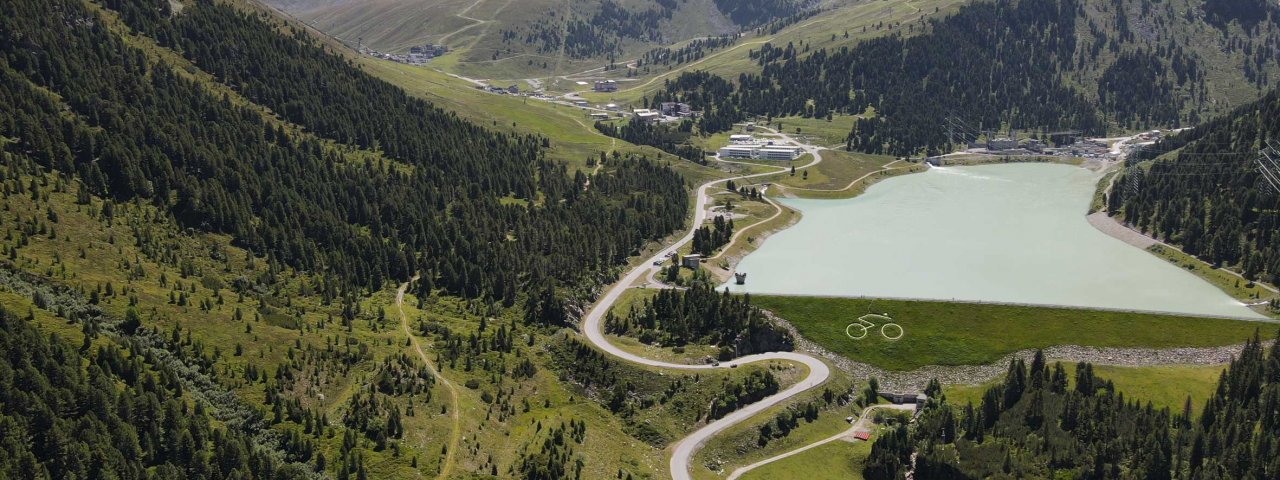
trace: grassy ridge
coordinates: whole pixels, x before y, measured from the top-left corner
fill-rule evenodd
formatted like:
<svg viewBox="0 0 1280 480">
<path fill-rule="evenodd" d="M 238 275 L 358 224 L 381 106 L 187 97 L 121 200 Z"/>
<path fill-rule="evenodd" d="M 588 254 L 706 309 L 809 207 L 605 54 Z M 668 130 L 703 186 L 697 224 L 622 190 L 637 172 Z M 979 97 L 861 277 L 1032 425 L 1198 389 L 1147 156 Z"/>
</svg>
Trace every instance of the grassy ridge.
<svg viewBox="0 0 1280 480">
<path fill-rule="evenodd" d="M 1118 391 L 1125 393 L 1126 397 L 1142 402 L 1151 402 L 1155 408 L 1169 408 L 1173 411 L 1180 411 L 1186 399 L 1191 398 L 1193 411 L 1198 412 L 1213 392 L 1221 372 L 1225 369 L 1226 365 L 1177 365 L 1134 367 L 1095 365 L 1094 372 L 1100 378 L 1113 381 Z M 949 385 L 943 387 L 948 402 L 955 406 L 962 406 L 970 402 L 979 404 L 985 391 L 999 382 L 999 379 L 979 385 Z M 1076 364 L 1063 362 L 1070 378 L 1074 378 Z"/>
<path fill-rule="evenodd" d="M 953 12 L 968 1 L 964 0 L 889 0 L 887 1 L 854 3 L 843 5 L 792 25 L 775 34 L 747 35 L 736 45 L 710 54 L 698 61 L 684 64 L 669 70 L 654 70 L 627 84 L 616 94 L 587 96 L 593 99 L 613 98 L 620 102 L 634 102 L 660 88 L 664 79 L 677 77 L 683 71 L 705 70 L 728 78 L 736 78 L 743 73 L 759 73 L 759 66 L 748 53 L 766 43 L 777 45 L 795 44 L 808 46 L 811 51 L 823 48 L 835 49 L 853 44 L 858 41 L 890 34 L 913 35 L 923 31 L 920 27 L 909 31 L 907 25 L 923 18 L 939 18 Z M 886 26 L 900 24 L 893 29 Z"/>
<path fill-rule="evenodd" d="M 909 370 L 929 365 L 971 365 L 991 363 L 1014 351 L 1058 345 L 1073 345 L 1107 347 L 1147 347 L 1156 348 L 1217 346 L 1242 343 L 1259 328 L 1274 328 L 1270 325 L 1244 321 L 1157 314 L 948 302 L 769 296 L 754 296 L 754 302 L 791 322 L 801 334 L 834 352 L 855 360 L 890 370 Z M 906 332 L 901 340 L 890 341 L 880 337 L 877 330 L 858 342 L 845 335 L 845 327 L 860 316 L 872 311 L 880 313 L 888 312 Z"/>
<path fill-rule="evenodd" d="M 1194 274 L 1222 290 L 1232 297 L 1243 302 L 1250 303 L 1268 300 L 1278 295 L 1257 284 L 1243 279 L 1236 273 L 1223 268 L 1217 268 L 1179 250 L 1161 245 L 1154 245 L 1146 249 L 1151 253 Z M 1263 304 L 1252 308 L 1262 314 L 1276 317 L 1277 313 L 1272 311 Z"/>
<path fill-rule="evenodd" d="M 73 191 L 59 191 L 57 174 L 10 177 L 5 185 L 37 185 L 36 201 L 28 191 L 0 198 L 0 222 L 14 252 L 13 268 L 90 292 L 113 288 L 116 294 L 102 294 L 97 306 L 118 319 L 134 308 L 141 314 L 144 327 L 169 332 L 178 327 L 202 346 L 226 387 L 249 403 L 270 413 L 266 391 L 277 383 L 246 380 L 249 367 L 272 373 L 291 365 L 303 380 L 281 394 L 329 417 L 329 427 L 341 431 L 354 396 L 373 380 L 383 359 L 410 353 L 399 325 L 393 286 L 352 296 L 359 308 L 349 328 L 342 326 L 342 301 L 325 302 L 312 277 L 249 255 L 224 236 L 185 232 L 148 204 L 115 204 L 111 218 L 103 214 L 106 203 L 97 197 L 80 206 Z M 406 435 L 379 451 L 361 434 L 356 441 L 371 478 L 411 478 L 434 475 L 441 463 L 452 427 L 447 413 L 460 410 L 463 436 L 454 473 L 503 471 L 519 463 L 524 445 L 540 445 L 540 428 L 576 419 L 587 423 L 587 447 L 575 450 L 584 462 L 583 478 L 607 478 L 622 469 L 638 478 L 658 478 L 666 469 L 661 449 L 643 442 L 628 433 L 637 424 L 647 425 L 649 435 L 668 440 L 686 435 L 725 379 L 738 378 L 764 366 L 753 366 L 699 374 L 627 368 L 637 392 L 663 388 L 663 379 L 690 377 L 708 388 L 689 388 L 673 396 L 670 403 L 645 409 L 630 422 L 613 414 L 579 388 L 560 380 L 543 346 L 557 338 L 522 324 L 521 312 L 436 294 L 422 300 L 408 293 L 404 307 L 412 329 L 446 377 L 459 389 L 460 404 L 455 404 L 437 383 L 430 398 L 386 394 L 379 398 L 405 412 L 412 404 L 418 413 L 402 417 Z M 507 326 L 519 340 L 513 354 L 488 353 L 474 357 L 476 368 L 439 356 L 450 349 L 442 335 L 421 335 L 421 322 L 443 325 L 459 336 L 474 335 L 482 317 L 490 322 L 486 340 L 498 326 Z M 82 340 L 81 325 L 35 306 L 32 300 L 0 287 L 0 305 L 20 315 L 30 311 L 43 329 L 79 344 Z M 314 438 L 317 450 L 330 459 L 340 459 L 343 434 Z M 483 365 L 513 367 L 526 357 L 537 367 L 531 378 L 519 378 Z M 19 230 L 34 221 L 43 223 L 50 234 L 23 235 Z M 778 370 L 785 382 L 805 373 L 800 368 Z M 300 430 L 303 426 L 287 420 L 273 427 L 281 431 Z M 503 401 L 484 401 L 501 390 L 509 408 L 502 416 Z M 331 351 L 368 353 L 357 357 L 316 354 Z M 240 296 L 230 286 L 239 281 L 251 283 Z M 169 300 L 176 291 L 186 296 L 180 303 Z"/>
<path fill-rule="evenodd" d="M 757 480 L 781 478 L 803 478 L 809 480 L 862 480 L 862 465 L 870 454 L 871 442 L 861 441 L 850 443 L 842 441 L 835 441 L 760 467 L 742 476 L 742 480 Z"/>
<path fill-rule="evenodd" d="M 822 150 L 823 161 L 812 168 L 798 172 L 794 175 L 784 174 L 774 179 L 775 183 L 790 187 L 820 190 L 841 190 L 855 180 L 867 174 L 880 170 L 882 166 L 893 161 L 892 157 L 834 150 Z M 795 193 L 803 196 L 809 193 L 819 193 L 800 190 Z"/>
</svg>

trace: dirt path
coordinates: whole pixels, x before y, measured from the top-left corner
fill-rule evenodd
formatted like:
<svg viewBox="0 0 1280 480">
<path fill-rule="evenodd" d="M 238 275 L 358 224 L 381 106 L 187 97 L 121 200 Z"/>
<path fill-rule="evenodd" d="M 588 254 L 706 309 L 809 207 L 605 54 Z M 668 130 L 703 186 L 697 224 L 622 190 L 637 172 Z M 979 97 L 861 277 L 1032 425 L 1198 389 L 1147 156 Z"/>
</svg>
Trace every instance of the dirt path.
<svg viewBox="0 0 1280 480">
<path fill-rule="evenodd" d="M 486 0 L 476 0 L 476 1 L 464 9 L 455 14 L 456 17 L 473 22 L 454 31 L 446 34 L 436 41 L 440 44 L 447 44 L 448 39 L 462 32 L 487 22 L 487 21 L 468 16 L 467 14 L 475 7 Z"/>
<path fill-rule="evenodd" d="M 492 18 L 487 20 L 468 16 L 469 12 L 475 7 L 487 0 L 476 0 L 476 1 L 456 14 L 456 17 L 473 22 L 454 31 L 448 33 L 436 40 L 437 43 L 447 45 L 449 39 L 458 34 L 476 27 L 480 25 L 484 27 L 482 31 L 478 33 L 466 48 L 471 50 L 486 35 L 499 14 L 509 6 L 515 0 L 508 0 L 500 7 L 491 12 Z M 465 61 L 460 58 L 458 63 L 483 63 L 486 61 L 473 62 Z"/>
<path fill-rule="evenodd" d="M 448 479 L 453 470 L 461 436 L 460 404 L 457 389 L 449 380 L 442 376 L 427 356 L 410 328 L 407 316 L 404 311 L 403 306 L 404 294 L 410 284 L 419 278 L 416 274 L 410 281 L 399 285 L 396 296 L 396 305 L 401 321 L 402 330 L 409 339 L 413 349 L 431 373 L 450 394 L 452 407 L 450 413 L 453 425 L 450 434 L 449 444 L 444 463 L 437 477 L 439 479 Z"/>
<path fill-rule="evenodd" d="M 597 164 L 593 170 L 590 175 L 584 183 L 583 187 L 583 191 L 589 190 L 591 183 L 591 178 L 598 174 L 603 164 Z"/>
</svg>

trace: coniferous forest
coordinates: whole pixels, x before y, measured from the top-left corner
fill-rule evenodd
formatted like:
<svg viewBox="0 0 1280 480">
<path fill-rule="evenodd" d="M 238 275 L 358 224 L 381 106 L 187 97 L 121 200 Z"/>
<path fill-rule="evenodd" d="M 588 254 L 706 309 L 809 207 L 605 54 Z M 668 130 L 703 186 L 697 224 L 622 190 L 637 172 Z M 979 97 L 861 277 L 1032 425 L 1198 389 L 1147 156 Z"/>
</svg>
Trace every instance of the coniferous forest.
<svg viewBox="0 0 1280 480">
<path fill-rule="evenodd" d="M 689 143 L 693 126 L 691 121 L 686 120 L 675 127 L 663 124 L 656 124 L 634 118 L 622 125 L 598 121 L 594 125 L 596 130 L 608 136 L 621 139 L 637 145 L 650 145 L 687 160 L 702 164 L 706 163 L 706 152 L 700 148 Z"/>
<path fill-rule="evenodd" d="M 677 7 L 677 0 L 656 0 L 654 5 L 642 10 L 632 10 L 612 0 L 604 0 L 599 2 L 589 2 L 578 5 L 570 11 L 560 14 L 568 18 L 560 18 L 553 11 L 549 17 L 519 28 L 503 31 L 503 43 L 510 44 L 522 39 L 525 44 L 535 45 L 539 53 L 555 53 L 560 51 L 572 58 L 588 58 L 606 55 L 611 57 L 622 53 L 623 43 L 627 41 L 662 42 L 662 26 L 671 20 Z M 578 13 L 581 9 L 598 9 L 587 15 Z"/>
<path fill-rule="evenodd" d="M 1267 147 L 1267 140 L 1280 147 L 1280 91 L 1273 91 L 1263 98 L 1156 144 L 1130 157 L 1129 167 L 1117 179 L 1107 200 L 1109 212 L 1123 216 L 1125 222 L 1160 239 L 1177 245 L 1186 252 L 1217 266 L 1233 267 L 1249 279 L 1276 283 L 1280 278 L 1280 194 L 1257 170 L 1260 150 Z"/>
<path fill-rule="evenodd" d="M 478 478 L 663 478 L 668 446 L 697 428 L 793 386 L 807 371 L 789 360 L 719 366 L 715 361 L 808 347 L 748 296 L 716 290 L 706 270 L 670 265 L 667 280 L 689 288 L 629 290 L 630 311 L 597 295 L 624 268 L 647 268 L 656 243 L 685 228 L 691 205 L 686 173 L 758 200 L 766 191 L 708 160 L 700 134 L 727 131 L 750 117 L 859 115 L 846 143 L 850 149 L 904 155 L 948 149 L 939 118 L 955 114 L 979 128 L 1074 129 L 1089 133 L 1197 121 L 1208 108 L 1210 68 L 1180 38 L 1164 37 L 1165 5 L 1159 0 L 992 0 L 963 7 L 947 19 L 877 26 L 885 35 L 833 49 L 753 42 L 749 59 L 759 68 L 733 79 L 695 70 L 672 76 L 643 102 L 687 101 L 702 113 L 678 124 L 602 122 L 581 127 L 615 151 L 588 151 L 590 173 L 548 158 L 556 138 L 488 129 L 379 78 L 383 62 L 361 57 L 251 1 L 231 0 L 0 0 L 0 459 L 0 479 L 123 478 L 261 479 Z M 949 405 L 936 382 L 926 391 L 933 398 L 913 426 L 890 429 L 874 442 L 866 478 L 1026 478 L 1280 478 L 1280 348 L 1253 340 L 1197 415 L 1137 405 L 1082 363 L 1069 376 L 1062 365 L 1015 362 L 979 405 Z M 1106 201 L 1110 213 L 1217 265 L 1238 268 L 1248 278 L 1280 282 L 1280 194 L 1253 172 L 1257 150 L 1280 137 L 1280 98 L 1275 93 L 1134 155 Z M 608 56 L 607 73 L 630 44 L 662 45 L 629 64 L 635 77 L 694 62 L 820 14 L 831 4 L 812 0 L 577 0 L 502 38 L 571 60 Z M 707 452 L 786 447 L 791 431 L 840 423 L 863 378 L 841 370 L 805 396 L 789 399 Z M 1253 86 L 1270 86 L 1280 43 L 1273 5 L 1255 0 L 1221 0 L 1195 12 L 1221 35 Z M 693 373 L 635 365 L 572 332 L 588 305 L 599 300 L 606 334 L 625 336 L 699 366 Z M 712 256 L 754 224 L 718 217 L 691 232 L 689 253 Z M 707 10 L 717 35 L 678 44 L 663 36 L 690 4 Z M 648 158 L 634 145 L 649 145 L 676 156 Z"/>
<path fill-rule="evenodd" d="M 421 298 L 450 297 L 496 309 L 527 310 L 528 330 L 566 323 L 572 303 L 604 282 L 645 243 L 682 226 L 689 205 L 684 180 L 667 166 L 637 156 L 604 156 L 598 173 L 573 172 L 543 156 L 550 139 L 492 132 L 382 82 L 305 33 L 255 10 L 215 1 L 188 2 L 177 15 L 169 1 L 5 2 L 0 20 L 0 142 L 6 235 L 0 291 L 37 307 L 23 319 L 4 313 L 4 329 L 14 333 L 3 376 L 3 478 L 370 478 L 364 455 L 399 456 L 406 443 L 406 423 L 432 400 L 433 375 L 405 357 L 376 357 L 374 348 L 401 348 L 366 335 L 389 331 L 388 313 L 362 311 L 361 300 L 420 274 L 414 287 Z M 460 369 L 532 377 L 538 368 L 526 359 L 511 366 L 487 356 L 512 355 L 515 321 L 490 328 L 483 347 L 442 330 L 428 332 Z M 53 314 L 83 329 L 84 344 L 40 343 L 15 325 Z M 91 263 L 95 248 L 131 258 L 87 267 L 128 272 L 125 283 L 88 284 L 60 260 L 66 254 Z M 75 308 L 54 302 L 37 289 L 61 282 L 78 289 Z M 511 414 L 514 391 L 486 385 L 480 400 Z M 331 411 L 315 389 L 349 382 L 352 395 Z M 80 315 L 78 309 L 114 301 L 129 308 L 118 317 Z M 532 473 L 546 470 L 537 457 L 549 452 L 532 444 L 525 464 Z M 36 267 L 49 246 L 61 272 Z M 38 206 L 37 217 L 13 210 L 15 197 Z M 88 247 L 72 251 L 68 229 L 83 233 Z M 60 224 L 54 208 L 82 219 L 75 225 Z M 39 280 L 12 280 L 25 270 L 45 272 Z M 217 320 L 195 323 L 196 335 L 180 325 L 191 317 Z M 294 334 L 277 346 L 265 340 L 284 331 Z M 158 279 L 160 296 L 138 291 Z M 395 464 L 418 467 L 417 456 Z M 226 249 L 247 249 L 231 259 Z"/>
<path fill-rule="evenodd" d="M 715 0 L 715 6 L 736 24 L 744 27 L 753 28 L 766 24 L 780 18 L 790 17 L 799 14 L 804 10 L 806 2 L 802 0 Z"/>
<path fill-rule="evenodd" d="M 792 349 L 794 341 L 790 333 L 769 321 L 760 309 L 750 304 L 749 297 L 732 296 L 725 292 L 718 292 L 712 287 L 699 283 L 686 290 L 661 290 L 654 298 L 647 300 L 639 307 L 621 316 L 609 313 L 605 321 L 605 332 L 621 335 L 635 335 L 641 342 L 681 346 L 693 343 L 721 346 L 720 359 L 770 351 L 788 351 Z"/>
<path fill-rule="evenodd" d="M 104 478 L 310 478 L 309 467 L 275 458 L 272 453 L 256 445 L 254 439 L 234 429 L 213 426 L 201 403 L 193 407 L 182 400 L 183 386 L 173 369 L 136 350 L 102 346 L 79 350 L 59 336 L 42 333 L 27 319 L 0 308 L 0 354 L 7 360 L 0 363 L 0 391 L 5 393 L 0 409 L 0 477 L 15 479 Z M 308 461 L 313 454 L 308 445 L 294 460 Z"/>
<path fill-rule="evenodd" d="M 943 19 L 874 26 L 886 34 L 839 48 L 812 49 L 806 44 L 766 44 L 750 52 L 760 73 L 743 73 L 732 83 L 698 72 L 685 72 L 652 97 L 651 102 L 682 100 L 707 113 L 699 126 L 704 132 L 720 132 L 749 116 L 829 118 L 835 114 L 859 115 L 872 108 L 876 115 L 857 119 L 847 141 L 848 149 L 902 156 L 946 152 L 955 139 L 944 126 L 951 117 L 965 124 L 965 138 L 972 140 L 984 132 L 1020 129 L 1040 133 L 1071 130 L 1099 136 L 1114 128 L 1137 129 L 1199 121 L 1211 102 L 1203 61 L 1185 41 L 1171 35 L 1152 41 L 1150 31 L 1184 19 L 1169 5 L 1115 1 L 1099 5 L 1083 0 L 997 0 L 974 3 Z M 1280 56 L 1275 39 L 1259 34 L 1259 38 L 1230 39 L 1231 51 L 1241 44 L 1240 54 L 1245 58 L 1242 75 L 1261 87 L 1269 81 L 1260 72 L 1275 68 Z M 1157 23 L 1131 15 L 1162 15 Z M 1280 15 L 1262 15 L 1260 19 L 1280 19 Z"/>
<path fill-rule="evenodd" d="M 578 0 L 564 12 L 552 11 L 545 16 L 527 24 L 501 30 L 502 43 L 509 47 L 494 53 L 494 59 L 516 52 L 510 46 L 522 43 L 533 46 L 539 54 L 555 54 L 561 52 L 573 59 L 607 57 L 612 67 L 614 60 L 621 60 L 629 44 L 640 43 L 668 45 L 677 40 L 666 36 L 677 15 L 705 15 L 704 11 L 689 11 L 689 0 L 654 0 L 626 3 L 613 0 L 587 1 Z M 764 28 L 778 29 L 813 12 L 807 0 L 715 0 L 714 7 L 738 29 Z M 736 36 L 726 35 L 720 38 L 703 40 L 679 49 L 675 56 L 681 58 L 700 56 L 704 46 L 713 51 L 736 40 Z M 664 61 L 653 57 L 657 52 L 644 54 L 649 64 Z M 671 55 L 670 49 L 661 48 L 664 57 Z M 731 32 L 721 31 L 723 35 Z"/>
<path fill-rule="evenodd" d="M 734 223 L 732 219 L 727 220 L 722 216 L 716 216 L 710 225 L 705 225 L 697 229 L 691 242 L 692 250 L 693 253 L 707 256 L 711 256 L 715 251 L 728 244 L 733 235 L 734 227 Z"/>
<path fill-rule="evenodd" d="M 1048 365 L 1039 351 L 1029 365 L 1020 360 L 1011 363 L 1003 382 L 987 390 L 979 404 L 949 405 L 936 382 L 926 392 L 931 398 L 911 427 L 899 426 L 876 439 L 863 473 L 872 480 L 901 478 L 910 471 L 916 478 L 945 479 L 988 478 L 1146 478 L 1150 479 L 1251 478 L 1262 479 L 1280 477 L 1280 390 L 1280 342 L 1265 348 L 1256 335 L 1220 377 L 1216 390 L 1196 414 L 1189 398 L 1180 412 L 1157 408 L 1128 399 L 1106 379 L 1094 375 L 1091 364 L 1078 364 L 1072 377 L 1061 364 Z"/>
<path fill-rule="evenodd" d="M 425 272 L 419 288 L 514 303 L 522 291 L 554 281 L 570 286 L 597 280 L 596 275 L 627 258 L 643 241 L 657 238 L 678 227 L 688 207 L 680 177 L 668 169 L 642 159 L 622 159 L 584 188 L 586 180 L 543 158 L 540 148 L 548 140 L 488 132 L 369 76 L 300 32 L 280 36 L 271 20 L 216 2 L 200 2 L 179 16 L 169 16 L 169 1 L 121 0 L 107 3 L 132 27 L 173 48 L 222 84 L 308 132 L 300 136 L 256 110 L 204 89 L 170 65 L 149 63 L 142 53 L 98 26 L 102 21 L 76 1 L 24 3 L 4 19 L 3 134 L 16 140 L 5 148 L 29 154 L 45 166 L 77 177 L 90 193 L 120 200 L 142 199 L 167 209 L 182 223 L 193 228 L 230 234 L 244 247 L 302 270 L 322 272 L 340 288 L 379 288 L 386 282 Z M 507 197 L 541 202 L 529 207 L 499 201 Z"/>
</svg>

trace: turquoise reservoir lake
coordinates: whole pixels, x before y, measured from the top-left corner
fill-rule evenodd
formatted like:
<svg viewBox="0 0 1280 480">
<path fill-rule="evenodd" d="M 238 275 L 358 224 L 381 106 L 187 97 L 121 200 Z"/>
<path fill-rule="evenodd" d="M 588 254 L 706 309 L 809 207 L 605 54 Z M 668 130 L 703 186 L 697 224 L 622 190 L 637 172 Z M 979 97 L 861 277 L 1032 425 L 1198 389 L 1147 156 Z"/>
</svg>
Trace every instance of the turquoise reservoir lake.
<svg viewBox="0 0 1280 480">
<path fill-rule="evenodd" d="M 1203 280 L 1151 254 L 1106 235 L 1089 224 L 1084 218 L 1100 175 L 1080 167 L 1056 164 L 1027 163 L 937 168 L 921 173 L 886 179 L 856 198 L 845 200 L 783 199 L 783 203 L 804 213 L 801 222 L 768 238 L 761 248 L 742 259 L 736 271 L 748 273 L 746 286 L 729 285 L 733 291 L 753 293 L 883 297 L 1002 302 L 1157 311 L 1256 318 L 1262 317 Z"/>
</svg>

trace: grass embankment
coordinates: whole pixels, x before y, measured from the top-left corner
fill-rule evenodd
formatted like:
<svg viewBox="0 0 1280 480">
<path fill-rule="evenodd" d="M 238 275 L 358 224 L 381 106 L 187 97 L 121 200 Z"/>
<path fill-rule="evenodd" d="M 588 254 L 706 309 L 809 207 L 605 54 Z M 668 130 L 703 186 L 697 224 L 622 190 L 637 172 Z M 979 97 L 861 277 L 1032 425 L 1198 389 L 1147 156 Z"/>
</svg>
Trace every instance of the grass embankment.
<svg viewBox="0 0 1280 480">
<path fill-rule="evenodd" d="M 858 178 L 881 169 L 885 165 L 894 161 L 893 157 L 850 152 L 839 150 L 822 150 L 823 161 L 812 167 L 798 172 L 794 175 L 784 174 L 773 180 L 776 185 L 809 189 L 835 190 L 842 189 Z"/>
<path fill-rule="evenodd" d="M 783 478 L 802 478 L 808 480 L 862 480 L 862 466 L 870 453 L 872 443 L 864 441 L 853 442 L 835 441 L 757 468 L 740 477 L 741 480 L 759 480 Z"/>
<path fill-rule="evenodd" d="M 1094 193 L 1088 213 L 1091 214 L 1106 209 L 1106 200 L 1107 190 L 1116 177 L 1120 172 L 1120 170 L 1115 170 L 1105 174 L 1099 181 Z"/>
<path fill-rule="evenodd" d="M 856 197 L 864 192 L 872 185 L 884 179 L 903 174 L 918 172 L 927 169 L 926 165 L 899 161 L 895 161 L 892 157 L 849 152 L 838 150 L 823 150 L 824 161 L 809 169 L 807 178 L 802 171 L 793 176 L 787 175 L 775 177 L 775 184 L 778 188 L 770 192 L 772 195 L 813 199 L 844 199 Z"/>
<path fill-rule="evenodd" d="M 1109 347 L 1145 347 L 1156 348 L 1217 346 L 1242 343 L 1259 328 L 1271 328 L 1275 326 L 1253 322 L 1159 314 L 950 302 L 771 296 L 753 296 L 754 303 L 788 320 L 807 338 L 834 352 L 864 363 L 891 370 L 910 370 L 929 365 L 974 365 L 991 363 L 1012 352 L 1061 345 Z M 845 333 L 846 326 L 868 312 L 889 313 L 905 332 L 901 340 L 891 341 L 880 336 L 877 327 L 863 340 L 852 340 Z"/>
<path fill-rule="evenodd" d="M 1215 389 L 1220 374 L 1227 365 L 1180 365 L 1133 367 L 1094 365 L 1095 376 L 1112 381 L 1118 391 L 1125 394 L 1126 399 L 1149 402 L 1156 408 L 1169 408 L 1174 411 L 1181 411 L 1186 399 L 1191 398 L 1193 411 L 1198 412 Z M 960 407 L 971 401 L 975 406 L 979 404 L 985 391 L 1003 379 L 999 379 L 980 385 L 948 385 L 943 387 L 949 404 Z M 1073 385 L 1076 367 L 1075 363 L 1063 362 Z"/>
<path fill-rule="evenodd" d="M 1149 252 L 1198 276 L 1236 299 L 1246 303 L 1254 303 L 1268 300 L 1280 296 L 1256 283 L 1245 280 L 1235 273 L 1221 268 L 1216 268 L 1198 259 L 1179 250 L 1161 245 L 1155 245 L 1147 249 Z M 1280 316 L 1277 312 L 1272 312 L 1265 304 L 1251 307 L 1257 312 L 1275 318 Z"/>
</svg>

